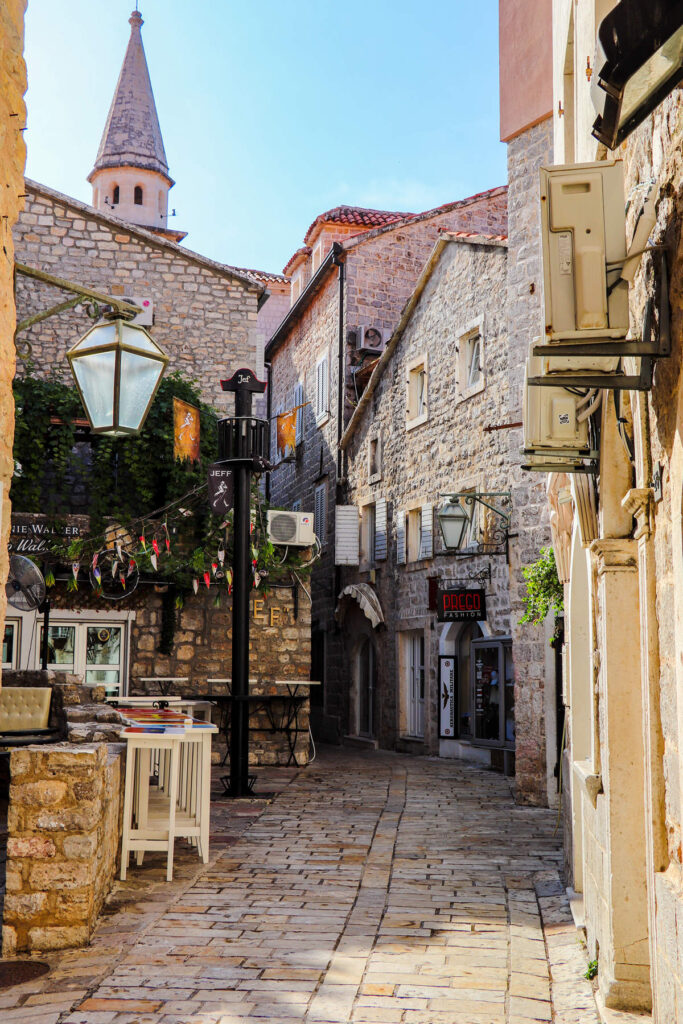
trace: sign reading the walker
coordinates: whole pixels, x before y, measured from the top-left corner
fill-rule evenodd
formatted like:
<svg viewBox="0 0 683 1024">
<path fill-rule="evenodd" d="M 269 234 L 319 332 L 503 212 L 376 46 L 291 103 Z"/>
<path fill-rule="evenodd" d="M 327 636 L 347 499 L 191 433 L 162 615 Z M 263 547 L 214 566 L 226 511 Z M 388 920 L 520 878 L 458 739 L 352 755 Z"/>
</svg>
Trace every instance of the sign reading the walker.
<svg viewBox="0 0 683 1024">
<path fill-rule="evenodd" d="M 233 470 L 221 464 L 214 464 L 209 467 L 208 476 L 208 496 L 212 513 L 218 516 L 223 516 L 232 510 L 234 502 L 234 479 Z"/>
<path fill-rule="evenodd" d="M 486 619 L 486 595 L 483 589 L 450 588 L 437 590 L 437 620 L 441 622 L 462 621 L 481 621 Z"/>
<path fill-rule="evenodd" d="M 456 663 L 453 657 L 439 656 L 439 704 L 440 726 L 440 738 L 454 738 L 456 734 Z"/>
</svg>

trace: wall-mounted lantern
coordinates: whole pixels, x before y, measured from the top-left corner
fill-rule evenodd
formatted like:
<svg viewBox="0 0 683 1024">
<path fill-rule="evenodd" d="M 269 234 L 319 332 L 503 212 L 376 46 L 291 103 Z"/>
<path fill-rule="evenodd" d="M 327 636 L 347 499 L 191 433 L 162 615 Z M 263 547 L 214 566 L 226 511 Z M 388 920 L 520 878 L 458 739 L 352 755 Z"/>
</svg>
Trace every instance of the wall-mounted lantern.
<svg viewBox="0 0 683 1024">
<path fill-rule="evenodd" d="M 143 425 L 169 360 L 163 349 L 141 325 L 129 323 L 120 313 L 115 312 L 111 318 L 95 325 L 67 352 L 67 358 L 93 432 L 116 437 L 138 433 Z"/>
<path fill-rule="evenodd" d="M 456 552 L 466 550 L 466 554 L 491 553 L 504 553 L 507 549 L 511 513 L 501 506 L 509 508 L 511 500 L 510 492 L 472 492 L 453 493 L 443 496 L 443 502 L 436 512 L 444 544 L 448 551 Z M 475 508 L 478 503 L 495 517 L 484 533 L 485 539 L 480 542 L 471 537 L 471 525 Z"/>
<path fill-rule="evenodd" d="M 605 17 L 598 28 L 591 94 L 598 115 L 593 126 L 593 135 L 609 149 L 615 149 L 683 79 L 683 1 L 675 0 L 622 0 Z"/>
</svg>

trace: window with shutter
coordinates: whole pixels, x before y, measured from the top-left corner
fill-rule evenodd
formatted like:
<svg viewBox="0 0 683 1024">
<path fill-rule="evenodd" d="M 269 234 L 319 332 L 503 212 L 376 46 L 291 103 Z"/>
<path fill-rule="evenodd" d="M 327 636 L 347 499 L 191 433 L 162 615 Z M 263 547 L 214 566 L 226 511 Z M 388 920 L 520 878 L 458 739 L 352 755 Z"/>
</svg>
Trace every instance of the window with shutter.
<svg viewBox="0 0 683 1024">
<path fill-rule="evenodd" d="M 324 483 L 315 488 L 314 499 L 314 531 L 317 536 L 322 549 L 326 546 L 327 529 L 326 510 L 326 484 Z"/>
<path fill-rule="evenodd" d="M 359 509 L 355 506 L 335 506 L 335 565 L 350 565 L 357 566 L 359 562 Z"/>
<path fill-rule="evenodd" d="M 421 511 L 420 550 L 419 557 L 422 559 L 431 559 L 433 556 L 433 507 L 430 503 L 422 506 Z"/>
<path fill-rule="evenodd" d="M 316 422 L 319 426 L 329 416 L 329 376 L 328 357 L 326 353 L 317 361 L 316 368 Z"/>
<path fill-rule="evenodd" d="M 304 397 L 304 388 L 303 383 L 298 382 L 294 390 L 294 407 L 298 408 L 296 416 L 296 429 L 295 442 L 297 446 L 303 441 L 304 407 L 303 409 Z"/>
<path fill-rule="evenodd" d="M 407 562 L 413 562 L 421 559 L 422 543 L 422 511 L 421 506 L 408 511 L 406 519 L 407 551 Z"/>
<path fill-rule="evenodd" d="M 278 450 L 277 441 L 277 430 L 278 416 L 284 412 L 284 406 L 281 402 L 277 407 L 271 423 L 272 427 L 272 442 L 271 451 L 273 454 L 275 463 L 279 463 L 282 459 L 282 453 Z"/>
<path fill-rule="evenodd" d="M 406 515 L 405 511 L 398 511 L 396 517 L 397 553 L 396 559 L 398 564 L 406 564 Z"/>
<path fill-rule="evenodd" d="M 377 561 L 386 560 L 387 556 L 387 503 L 386 499 L 382 498 L 376 501 L 375 506 L 375 558 Z"/>
</svg>

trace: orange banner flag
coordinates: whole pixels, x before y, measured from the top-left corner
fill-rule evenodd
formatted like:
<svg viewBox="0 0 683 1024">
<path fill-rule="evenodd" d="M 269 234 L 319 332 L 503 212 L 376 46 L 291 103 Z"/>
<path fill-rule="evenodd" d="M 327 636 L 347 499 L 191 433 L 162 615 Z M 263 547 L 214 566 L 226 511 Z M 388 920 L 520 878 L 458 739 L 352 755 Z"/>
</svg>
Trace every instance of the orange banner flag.
<svg viewBox="0 0 683 1024">
<path fill-rule="evenodd" d="M 296 432 L 297 408 L 296 408 L 277 416 L 276 425 L 276 436 L 278 452 L 285 458 L 287 448 L 296 449 Z"/>
<path fill-rule="evenodd" d="M 197 461 L 200 456 L 200 418 L 198 409 L 174 396 L 173 401 L 174 435 L 174 459 Z"/>
</svg>

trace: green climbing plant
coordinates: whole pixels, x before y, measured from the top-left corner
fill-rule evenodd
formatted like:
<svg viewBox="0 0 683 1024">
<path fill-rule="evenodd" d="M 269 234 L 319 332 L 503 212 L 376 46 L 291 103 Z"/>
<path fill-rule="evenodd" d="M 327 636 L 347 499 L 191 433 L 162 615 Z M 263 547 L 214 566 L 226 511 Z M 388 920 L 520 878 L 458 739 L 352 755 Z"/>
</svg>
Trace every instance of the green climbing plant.
<svg viewBox="0 0 683 1024">
<path fill-rule="evenodd" d="M 526 608 L 525 613 L 520 620 L 520 624 L 527 623 L 539 624 L 544 621 L 549 611 L 553 610 L 557 614 L 563 611 L 563 587 L 559 580 L 553 549 L 549 547 L 541 547 L 538 560 L 522 570 L 526 585 L 526 594 L 524 598 Z"/>
</svg>

